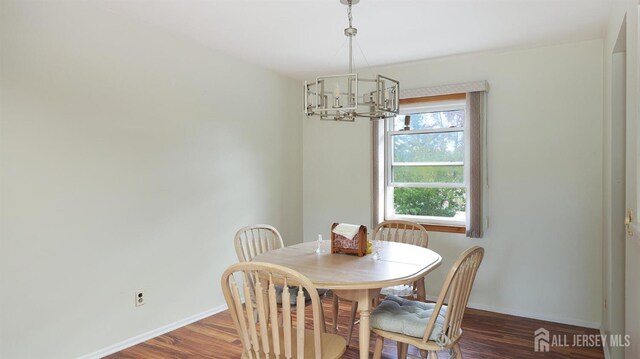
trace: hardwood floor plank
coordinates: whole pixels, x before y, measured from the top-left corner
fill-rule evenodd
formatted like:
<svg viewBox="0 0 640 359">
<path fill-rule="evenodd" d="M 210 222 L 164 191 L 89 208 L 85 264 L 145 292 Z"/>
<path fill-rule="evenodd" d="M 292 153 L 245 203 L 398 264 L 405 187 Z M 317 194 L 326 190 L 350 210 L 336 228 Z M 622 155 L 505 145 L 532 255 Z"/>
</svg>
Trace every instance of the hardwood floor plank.
<svg viewBox="0 0 640 359">
<path fill-rule="evenodd" d="M 522 359 L 536 358 L 581 359 L 601 359 L 605 357 L 601 347 L 572 347 L 574 335 L 599 335 L 597 330 L 472 309 L 467 309 L 463 323 L 463 335 L 460 346 L 465 359 L 503 359 L 507 358 Z M 225 311 L 126 349 L 107 357 L 111 359 L 215 358 L 220 359 L 241 358 L 241 344 L 229 313 Z M 545 328 L 553 335 L 567 336 L 567 347 L 551 347 L 548 353 L 534 353 L 534 331 L 540 328 Z M 347 337 L 347 324 L 350 318 L 350 303 L 340 303 L 339 328 L 338 334 Z M 387 339 L 384 344 L 382 359 L 397 358 L 396 343 Z M 353 359 L 359 358 L 358 336 L 354 335 L 350 346 L 342 358 Z M 325 313 L 331 313 L 331 301 L 329 297 L 323 301 Z M 409 354 L 419 358 L 419 351 L 409 346 Z M 440 351 L 437 358 L 449 358 L 448 351 Z M 372 337 L 370 349 L 372 354 L 375 341 Z M 354 330 L 356 334 L 359 329 L 357 324 Z"/>
</svg>

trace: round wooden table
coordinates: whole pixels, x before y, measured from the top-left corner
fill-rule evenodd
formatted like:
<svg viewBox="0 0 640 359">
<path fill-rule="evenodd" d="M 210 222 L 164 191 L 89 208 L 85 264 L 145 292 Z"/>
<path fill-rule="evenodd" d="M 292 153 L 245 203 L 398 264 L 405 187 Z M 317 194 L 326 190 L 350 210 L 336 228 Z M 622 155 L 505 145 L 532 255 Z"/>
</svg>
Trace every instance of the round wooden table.
<svg viewBox="0 0 640 359">
<path fill-rule="evenodd" d="M 385 287 L 409 283 L 421 278 L 440 265 L 442 258 L 435 252 L 426 248 L 402 243 L 390 242 L 381 242 L 381 259 L 375 259 L 371 254 L 361 257 L 343 254 L 330 254 L 329 241 L 325 241 L 323 245 L 324 253 L 316 254 L 317 242 L 307 242 L 267 252 L 253 258 L 253 261 L 272 263 L 287 267 L 299 272 L 308 278 L 318 288 L 330 289 L 340 297 L 358 302 L 360 318 L 359 345 L 361 359 L 369 358 L 370 331 L 369 320 L 372 299 L 378 296 L 381 289 Z"/>
</svg>

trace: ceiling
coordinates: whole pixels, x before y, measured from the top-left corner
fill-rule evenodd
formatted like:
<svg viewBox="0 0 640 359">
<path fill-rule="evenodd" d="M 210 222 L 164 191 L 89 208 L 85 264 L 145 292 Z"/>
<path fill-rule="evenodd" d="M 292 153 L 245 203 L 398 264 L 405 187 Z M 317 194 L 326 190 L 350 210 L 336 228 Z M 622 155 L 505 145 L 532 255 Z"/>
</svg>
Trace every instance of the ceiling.
<svg viewBox="0 0 640 359">
<path fill-rule="evenodd" d="M 353 9 L 353 24 L 358 30 L 354 51 L 356 68 L 416 61 L 459 54 L 550 45 L 599 38 L 603 37 L 613 0 L 361 0 Z M 342 31 L 348 25 L 346 7 L 337 0 L 170 0 L 159 1 L 138 0 L 98 0 L 102 8 L 161 28 L 198 42 L 229 55 L 276 71 L 295 78 L 313 80 L 315 76 L 347 72 L 348 58 L 347 41 Z"/>
</svg>

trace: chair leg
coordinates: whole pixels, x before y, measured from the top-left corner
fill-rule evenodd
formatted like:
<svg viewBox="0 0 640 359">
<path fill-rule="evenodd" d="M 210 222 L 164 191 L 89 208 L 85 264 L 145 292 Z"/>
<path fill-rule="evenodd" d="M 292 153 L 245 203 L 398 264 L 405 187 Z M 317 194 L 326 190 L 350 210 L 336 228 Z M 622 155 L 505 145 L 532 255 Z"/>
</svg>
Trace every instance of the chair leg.
<svg viewBox="0 0 640 359">
<path fill-rule="evenodd" d="M 408 345 L 407 343 L 397 342 L 397 351 L 398 359 L 407 359 Z"/>
<path fill-rule="evenodd" d="M 453 347 L 454 352 L 456 356 L 455 355 L 455 359 L 462 359 L 463 357 L 463 355 L 458 342 Z"/>
<path fill-rule="evenodd" d="M 347 346 L 348 348 L 352 337 L 354 324 L 355 324 L 355 318 L 358 307 L 358 302 L 356 301 L 352 301 L 352 303 L 351 314 L 348 329 Z"/>
<path fill-rule="evenodd" d="M 417 281 L 416 282 L 417 300 L 422 302 L 426 302 L 426 291 L 425 287 L 424 278 L 422 278 Z"/>
<path fill-rule="evenodd" d="M 429 359 L 437 359 L 438 357 L 437 351 L 430 351 L 429 354 Z"/>
<path fill-rule="evenodd" d="M 382 336 L 378 335 L 376 340 L 375 345 L 373 357 L 375 359 L 381 359 L 382 352 L 384 345 L 384 339 Z"/>
<path fill-rule="evenodd" d="M 332 304 L 332 316 L 331 329 L 332 333 L 337 334 L 338 326 L 338 316 L 339 310 L 338 308 L 339 304 L 339 300 L 338 296 L 334 294 L 333 293 Z"/>
</svg>

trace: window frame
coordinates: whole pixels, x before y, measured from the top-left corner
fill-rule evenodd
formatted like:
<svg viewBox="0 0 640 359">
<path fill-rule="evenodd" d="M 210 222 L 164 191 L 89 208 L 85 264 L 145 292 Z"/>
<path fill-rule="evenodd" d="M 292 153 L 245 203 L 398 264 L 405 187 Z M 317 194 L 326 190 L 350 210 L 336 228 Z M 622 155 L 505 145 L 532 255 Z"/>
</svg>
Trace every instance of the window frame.
<svg viewBox="0 0 640 359">
<path fill-rule="evenodd" d="M 463 127 L 398 131 L 393 130 L 395 117 L 384 121 L 383 150 L 383 171 L 384 191 L 383 216 L 384 220 L 407 220 L 422 224 L 428 229 L 447 232 L 464 233 L 469 208 L 465 205 L 465 218 L 458 220 L 445 217 L 431 216 L 396 215 L 393 206 L 393 189 L 398 188 L 464 188 L 466 194 L 469 188 L 469 168 L 468 164 L 469 156 L 468 113 L 466 98 L 460 99 L 415 103 L 400 105 L 400 116 L 404 115 L 421 113 L 451 111 L 461 110 L 465 112 L 465 119 Z M 463 183 L 401 183 L 393 182 L 392 174 L 393 160 L 393 152 L 392 137 L 400 135 L 461 132 L 462 128 L 465 143 L 463 165 Z"/>
</svg>

